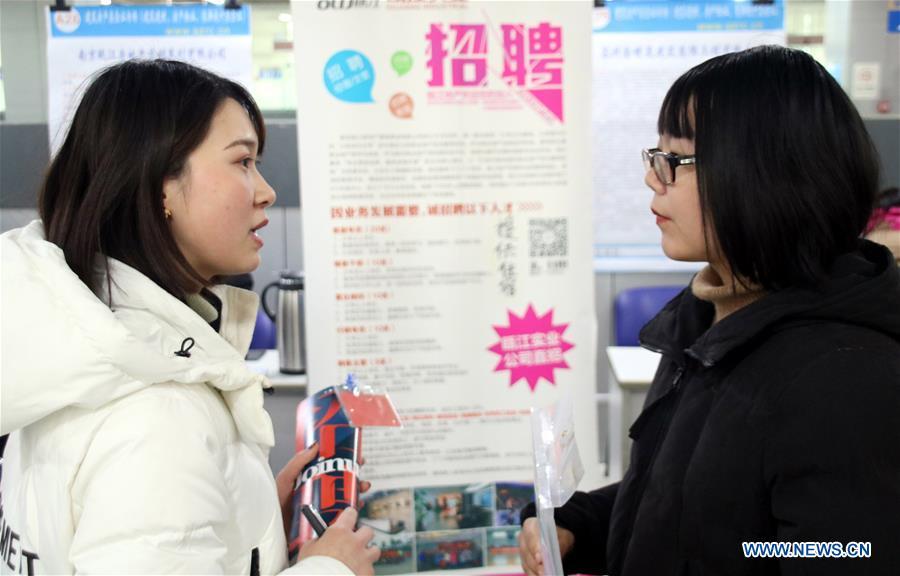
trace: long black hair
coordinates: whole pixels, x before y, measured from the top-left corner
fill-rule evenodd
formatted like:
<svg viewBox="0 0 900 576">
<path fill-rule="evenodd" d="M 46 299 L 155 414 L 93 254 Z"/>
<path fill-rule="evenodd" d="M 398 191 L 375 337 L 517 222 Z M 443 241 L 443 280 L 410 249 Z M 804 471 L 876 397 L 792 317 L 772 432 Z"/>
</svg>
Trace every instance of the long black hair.
<svg viewBox="0 0 900 576">
<path fill-rule="evenodd" d="M 226 99 L 232 98 L 246 109 L 257 134 L 260 154 L 265 144 L 265 129 L 261 113 L 249 93 L 239 84 L 183 62 L 163 60 L 130 60 L 104 69 L 86 89 L 61 148 L 49 166 L 40 194 L 39 209 L 48 240 L 61 247 L 69 266 L 83 282 L 97 292 L 99 279 L 94 273 L 98 253 L 118 259 L 143 273 L 163 288 L 180 299 L 208 283 L 189 263 L 180 251 L 164 215 L 163 190 L 164 181 L 182 175 L 189 156 L 205 139 L 215 112 Z"/>
<path fill-rule="evenodd" d="M 674 83 L 663 102 L 658 121 L 658 133 L 695 140 L 699 193 L 705 227 L 713 227 L 722 255 L 736 276 L 772 290 L 798 285 L 817 286 L 839 254 L 853 250 L 870 214 L 878 189 L 878 155 L 854 105 L 830 74 L 807 53 L 778 46 L 763 46 L 713 58 L 689 70 Z"/>
</svg>

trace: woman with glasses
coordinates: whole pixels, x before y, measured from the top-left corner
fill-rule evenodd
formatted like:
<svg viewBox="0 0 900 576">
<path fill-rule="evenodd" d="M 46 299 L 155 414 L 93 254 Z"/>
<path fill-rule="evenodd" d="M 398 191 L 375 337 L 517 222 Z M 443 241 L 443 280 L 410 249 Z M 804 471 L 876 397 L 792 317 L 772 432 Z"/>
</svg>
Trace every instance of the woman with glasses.
<svg viewBox="0 0 900 576">
<path fill-rule="evenodd" d="M 642 412 L 629 430 L 633 443 L 629 467 L 620 483 L 574 496 L 555 516 L 565 571 L 619 576 L 750 575 L 895 575 L 900 565 L 900 274 L 888 249 L 861 239 L 878 190 L 878 159 L 856 109 L 828 72 L 805 53 L 772 45 L 716 57 L 686 72 L 669 90 L 658 117 L 659 142 L 643 152 L 650 202 L 666 254 L 673 259 L 709 263 L 640 333 L 641 345 L 663 355 Z M 542 573 L 535 518 L 525 520 L 519 549 L 527 574 Z"/>
</svg>

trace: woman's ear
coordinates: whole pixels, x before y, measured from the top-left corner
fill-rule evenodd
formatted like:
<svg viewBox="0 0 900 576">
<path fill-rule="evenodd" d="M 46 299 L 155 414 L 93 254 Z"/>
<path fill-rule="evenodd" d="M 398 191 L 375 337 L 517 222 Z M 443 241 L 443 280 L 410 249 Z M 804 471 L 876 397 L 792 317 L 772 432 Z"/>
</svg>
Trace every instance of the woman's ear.
<svg viewBox="0 0 900 576">
<path fill-rule="evenodd" d="M 167 220 L 172 218 L 173 214 L 177 212 L 176 208 L 178 203 L 176 199 L 180 198 L 182 194 L 182 188 L 181 179 L 176 177 L 165 178 L 163 189 L 163 209 Z"/>
</svg>

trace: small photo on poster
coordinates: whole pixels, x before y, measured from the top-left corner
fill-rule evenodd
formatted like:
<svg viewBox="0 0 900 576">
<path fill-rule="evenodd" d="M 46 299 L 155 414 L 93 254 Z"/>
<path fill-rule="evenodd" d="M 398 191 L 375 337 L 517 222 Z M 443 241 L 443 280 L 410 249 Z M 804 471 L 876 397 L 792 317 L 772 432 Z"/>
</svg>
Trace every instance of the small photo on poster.
<svg viewBox="0 0 900 576">
<path fill-rule="evenodd" d="M 484 566 L 484 529 L 479 529 L 459 531 L 445 531 L 417 534 L 416 539 L 417 558 L 416 567 L 419 572 L 439 570 L 447 570 L 471 568 Z"/>
<path fill-rule="evenodd" d="M 520 561 L 518 543 L 518 535 L 520 531 L 520 527 L 502 527 L 498 528 L 488 528 L 486 533 L 487 551 L 487 566 L 520 566 Z"/>
<path fill-rule="evenodd" d="M 376 533 L 372 542 L 381 549 L 381 554 L 374 566 L 376 575 L 408 574 L 415 571 L 415 560 L 413 552 L 414 538 L 413 533 L 389 534 Z"/>
<path fill-rule="evenodd" d="M 520 512 L 526 505 L 534 500 L 534 490 L 532 484 L 520 483 L 496 483 L 496 515 L 494 525 L 499 526 L 520 526 Z"/>
<path fill-rule="evenodd" d="M 371 527 L 378 532 L 389 534 L 394 534 L 405 531 L 412 531 L 413 509 L 412 489 L 397 489 L 399 490 L 378 491 L 371 494 L 366 494 L 361 497 L 360 522 Z"/>
<path fill-rule="evenodd" d="M 414 489 L 416 532 L 484 527 L 492 525 L 493 493 L 493 484 L 482 483 L 473 485 L 457 485 Z"/>
</svg>

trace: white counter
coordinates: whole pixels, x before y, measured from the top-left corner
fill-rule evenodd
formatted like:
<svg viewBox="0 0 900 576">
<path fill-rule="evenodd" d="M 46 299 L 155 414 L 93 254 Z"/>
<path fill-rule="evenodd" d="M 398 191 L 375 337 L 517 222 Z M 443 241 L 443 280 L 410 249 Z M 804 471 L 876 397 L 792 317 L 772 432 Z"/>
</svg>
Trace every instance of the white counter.
<svg viewBox="0 0 900 576">
<path fill-rule="evenodd" d="M 274 388 L 306 388 L 308 380 L 306 374 L 286 374 L 279 371 L 279 356 L 277 350 L 266 350 L 262 357 L 256 360 L 248 360 L 247 365 L 249 369 L 257 373 L 265 375 L 272 383 Z"/>
</svg>

